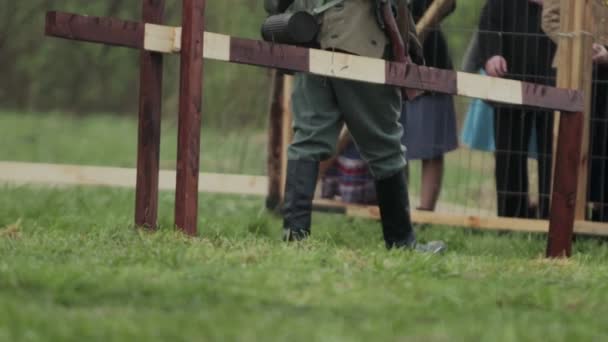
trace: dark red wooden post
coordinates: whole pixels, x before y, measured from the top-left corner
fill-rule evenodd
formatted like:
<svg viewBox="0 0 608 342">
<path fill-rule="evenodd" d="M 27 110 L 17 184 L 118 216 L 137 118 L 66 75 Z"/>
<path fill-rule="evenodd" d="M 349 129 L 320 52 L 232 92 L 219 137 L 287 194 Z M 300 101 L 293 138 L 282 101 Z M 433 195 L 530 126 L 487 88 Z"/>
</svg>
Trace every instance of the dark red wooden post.
<svg viewBox="0 0 608 342">
<path fill-rule="evenodd" d="M 555 177 L 553 188 L 548 244 L 546 253 L 547 257 L 555 258 L 562 257 L 569 257 L 571 253 L 577 193 L 578 176 L 583 128 L 583 114 L 562 112 L 560 121 L 557 148 L 555 155 Z"/>
<path fill-rule="evenodd" d="M 140 57 L 140 81 L 138 143 L 135 218 L 135 225 L 155 230 L 157 223 L 159 162 L 162 95 L 163 71 L 163 56 L 159 53 L 154 53 L 142 50 Z M 164 11 L 164 0 L 144 0 L 142 9 L 144 23 L 162 24 Z"/>
<path fill-rule="evenodd" d="M 282 196 L 281 191 L 281 179 L 282 162 L 281 158 L 283 146 L 283 135 L 284 89 L 284 77 L 283 73 L 277 70 L 272 70 L 272 88 L 270 101 L 269 118 L 267 170 L 268 174 L 268 193 L 266 201 L 267 210 L 276 210 L 280 205 Z"/>
<path fill-rule="evenodd" d="M 187 234 L 194 236 L 197 232 L 198 188 L 202 95 L 203 69 L 204 18 L 205 0 L 183 0 L 183 13 L 181 55 L 179 114 L 177 170 L 175 214 L 175 223 L 178 228 Z"/>
</svg>

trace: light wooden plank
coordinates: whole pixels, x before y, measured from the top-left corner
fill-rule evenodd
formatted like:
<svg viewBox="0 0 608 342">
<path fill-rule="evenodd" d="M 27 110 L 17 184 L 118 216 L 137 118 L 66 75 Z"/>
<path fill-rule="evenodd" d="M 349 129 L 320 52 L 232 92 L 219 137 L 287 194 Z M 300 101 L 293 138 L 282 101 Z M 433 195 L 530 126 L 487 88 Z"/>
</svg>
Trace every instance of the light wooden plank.
<svg viewBox="0 0 608 342">
<path fill-rule="evenodd" d="M 494 216 L 488 217 L 484 217 L 473 215 L 459 215 L 436 212 L 419 211 L 415 210 L 411 212 L 413 222 L 419 223 L 462 228 L 473 228 L 473 229 L 522 232 L 547 233 L 549 228 L 549 222 L 545 220 L 537 220 L 499 217 Z M 314 200 L 317 205 L 329 207 L 333 206 L 342 209 L 347 216 L 379 220 L 380 216 L 379 209 L 375 206 L 350 205 L 335 201 L 321 200 Z M 575 233 L 603 236 L 608 236 L 608 223 L 602 223 L 582 221 L 575 221 Z"/>
<path fill-rule="evenodd" d="M 360 81 L 383 84 L 386 82 L 386 62 L 383 60 L 364 57 L 341 53 L 327 51 L 314 49 L 310 49 L 310 72 L 314 74 L 320 75 Z"/>
<path fill-rule="evenodd" d="M 107 167 L 34 163 L 0 162 L 0 183 L 22 185 L 31 184 L 55 186 L 101 186 L 135 188 L 136 169 Z M 208 193 L 236 194 L 266 196 L 268 183 L 267 178 L 262 176 L 236 175 L 209 173 L 200 173 L 199 191 Z M 159 190 L 174 191 L 176 182 L 176 171 L 162 170 L 159 175 Z"/>
<path fill-rule="evenodd" d="M 371 58 L 336 52 L 313 49 L 309 49 L 309 70 L 296 70 L 310 72 L 314 74 L 352 80 L 381 84 L 387 83 L 386 72 L 387 68 L 385 60 Z M 523 104 L 523 84 L 518 81 L 484 76 L 476 74 L 457 72 L 457 94 L 465 96 L 503 103 L 518 104 Z M 180 28 L 156 25 L 146 25 L 145 46 L 148 50 L 169 53 L 176 53 L 180 51 Z M 205 32 L 204 58 L 225 61 L 230 61 L 231 37 L 226 35 Z M 250 63 L 258 65 L 256 60 Z"/>
<path fill-rule="evenodd" d="M 172 27 L 163 25 L 145 23 L 144 44 L 144 48 L 145 50 L 163 53 L 174 53 L 180 51 L 181 47 L 181 28 Z M 180 46 L 176 49 L 175 45 L 178 41 Z M 177 37 L 178 32 L 179 30 L 179 37 Z"/>
<path fill-rule="evenodd" d="M 230 61 L 230 36 L 214 33 L 209 32 L 205 32 L 204 38 L 205 44 L 204 52 L 203 54 L 205 59 L 211 59 L 223 61 Z"/>
<path fill-rule="evenodd" d="M 166 53 L 179 53 L 181 50 L 182 28 L 162 25 L 145 24 L 144 49 L 157 52 Z M 226 35 L 209 32 L 204 32 L 204 51 L 203 55 L 205 59 L 210 59 L 224 61 L 230 61 L 230 36 Z"/>
<path fill-rule="evenodd" d="M 523 100 L 522 83 L 518 81 L 497 78 L 480 75 L 461 72 L 457 72 L 457 79 L 458 95 L 505 103 L 518 104 L 522 104 Z"/>
</svg>

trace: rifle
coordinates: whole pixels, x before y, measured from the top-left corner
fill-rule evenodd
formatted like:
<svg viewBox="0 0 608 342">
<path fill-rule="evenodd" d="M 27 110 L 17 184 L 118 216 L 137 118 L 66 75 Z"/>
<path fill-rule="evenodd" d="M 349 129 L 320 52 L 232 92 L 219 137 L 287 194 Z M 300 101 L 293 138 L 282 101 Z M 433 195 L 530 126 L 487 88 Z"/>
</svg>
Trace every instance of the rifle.
<svg viewBox="0 0 608 342">
<path fill-rule="evenodd" d="M 408 46 L 405 44 L 404 39 L 401 35 L 395 16 L 392 4 L 390 0 L 377 0 L 377 3 L 380 8 L 382 18 L 381 25 L 385 31 L 391 43 L 394 61 L 402 63 L 411 63 Z M 409 100 L 412 100 L 423 93 L 421 91 L 413 89 L 403 88 L 402 91 L 403 97 Z M 408 12 L 403 6 L 398 9 L 399 15 L 403 16 L 405 20 L 405 16 L 409 16 Z"/>
<path fill-rule="evenodd" d="M 452 11 L 455 5 L 456 1 L 454 0 L 434 0 L 430 6 L 425 12 L 422 18 L 417 22 L 416 29 L 420 42 L 423 43 L 431 27 L 437 25 L 447 15 Z"/>
</svg>

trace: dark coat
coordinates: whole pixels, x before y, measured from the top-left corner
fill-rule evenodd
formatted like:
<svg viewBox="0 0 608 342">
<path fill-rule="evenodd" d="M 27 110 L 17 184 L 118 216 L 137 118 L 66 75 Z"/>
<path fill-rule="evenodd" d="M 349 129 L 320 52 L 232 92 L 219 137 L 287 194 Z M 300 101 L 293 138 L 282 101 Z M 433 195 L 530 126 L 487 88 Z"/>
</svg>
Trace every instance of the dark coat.
<svg viewBox="0 0 608 342">
<path fill-rule="evenodd" d="M 480 58 L 485 62 L 494 55 L 502 55 L 508 63 L 508 73 L 506 78 L 545 84 L 554 84 L 554 71 L 551 66 L 554 53 L 556 49 L 555 45 L 541 29 L 541 22 L 542 8 L 538 5 L 525 0 L 488 0 L 482 11 L 479 27 Z"/>
</svg>

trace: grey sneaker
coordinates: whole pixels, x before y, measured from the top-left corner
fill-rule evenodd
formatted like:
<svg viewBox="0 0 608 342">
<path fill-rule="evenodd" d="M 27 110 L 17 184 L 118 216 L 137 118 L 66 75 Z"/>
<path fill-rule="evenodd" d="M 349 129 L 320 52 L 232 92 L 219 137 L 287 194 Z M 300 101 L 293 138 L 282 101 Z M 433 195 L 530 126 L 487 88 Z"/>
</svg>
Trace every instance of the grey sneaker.
<svg viewBox="0 0 608 342">
<path fill-rule="evenodd" d="M 414 246 L 414 250 L 420 252 L 425 253 L 436 254 L 440 254 L 444 253 L 447 249 L 447 245 L 442 241 L 432 241 L 424 244 L 418 243 Z"/>
<path fill-rule="evenodd" d="M 284 228 L 283 233 L 283 241 L 285 242 L 302 241 L 308 238 L 309 234 L 307 231 L 295 230 Z"/>
</svg>

